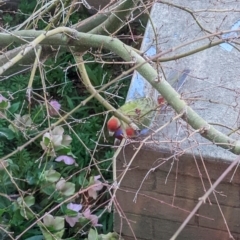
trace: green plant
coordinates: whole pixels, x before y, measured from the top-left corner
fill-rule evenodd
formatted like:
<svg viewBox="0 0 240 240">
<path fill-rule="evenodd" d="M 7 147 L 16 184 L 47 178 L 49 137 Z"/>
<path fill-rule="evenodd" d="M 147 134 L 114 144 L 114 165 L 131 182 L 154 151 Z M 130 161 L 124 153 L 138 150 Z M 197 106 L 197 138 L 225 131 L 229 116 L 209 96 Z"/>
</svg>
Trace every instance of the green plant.
<svg viewBox="0 0 240 240">
<path fill-rule="evenodd" d="M 112 180 L 112 170 L 111 170 L 113 151 L 111 147 L 114 139 L 107 139 L 104 123 L 108 116 L 103 106 L 95 98 L 79 107 L 79 104 L 87 99 L 89 93 L 77 70 L 73 56 L 70 51 L 60 51 L 56 58 L 52 57 L 48 58 L 29 73 L 23 73 L 15 74 L 8 79 L 1 81 L 0 100 L 0 158 L 0 192 L 0 223 L 6 231 L 0 231 L 4 240 L 11 236 L 23 239 L 118 239 L 118 234 L 112 233 L 113 225 L 113 211 L 107 211 L 106 206 L 111 196 L 108 191 L 109 184 Z M 19 12 L 3 12 L 3 24 L 6 29 L 50 29 L 56 27 L 68 17 L 65 25 L 70 26 L 87 17 L 87 10 L 72 9 L 73 13 L 67 16 L 65 11 L 55 12 L 58 8 L 51 7 L 45 14 L 44 2 L 22 0 L 19 6 Z M 84 55 L 87 72 L 93 86 L 98 89 L 118 75 L 125 66 L 101 63 L 106 60 L 103 55 L 101 62 L 92 52 Z M 104 92 L 100 92 L 101 96 L 110 101 L 116 107 L 124 103 L 130 80 L 130 76 L 112 85 Z M 68 115 L 61 125 L 55 123 L 77 106 L 78 108 L 74 113 Z M 8 45 L 6 50 L 14 49 L 16 43 Z M 71 1 L 64 1 L 64 7 L 68 7 Z M 104 51 L 107 56 L 112 53 Z"/>
</svg>

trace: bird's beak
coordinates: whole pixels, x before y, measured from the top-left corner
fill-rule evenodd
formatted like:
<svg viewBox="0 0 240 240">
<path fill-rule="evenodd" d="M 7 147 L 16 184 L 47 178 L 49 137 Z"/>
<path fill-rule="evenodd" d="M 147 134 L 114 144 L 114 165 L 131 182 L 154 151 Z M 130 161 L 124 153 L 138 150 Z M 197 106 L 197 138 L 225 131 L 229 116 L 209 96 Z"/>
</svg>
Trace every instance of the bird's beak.
<svg viewBox="0 0 240 240">
<path fill-rule="evenodd" d="M 110 137 L 112 137 L 113 136 L 115 132 L 111 131 L 108 132 Z"/>
</svg>

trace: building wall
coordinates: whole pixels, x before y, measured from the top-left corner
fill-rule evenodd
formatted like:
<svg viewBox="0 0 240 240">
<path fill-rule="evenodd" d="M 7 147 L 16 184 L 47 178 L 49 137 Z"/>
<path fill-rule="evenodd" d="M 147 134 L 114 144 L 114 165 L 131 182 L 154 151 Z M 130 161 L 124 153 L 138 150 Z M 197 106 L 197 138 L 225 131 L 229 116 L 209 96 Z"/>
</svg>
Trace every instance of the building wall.
<svg viewBox="0 0 240 240">
<path fill-rule="evenodd" d="M 178 228 L 198 202 L 199 197 L 203 196 L 205 191 L 203 185 L 207 191 L 210 185 L 202 163 L 200 159 L 196 159 L 195 163 L 193 156 L 183 156 L 178 160 L 174 161 L 171 159 L 162 164 L 162 159 L 167 159 L 170 155 L 160 153 L 150 149 L 142 149 L 136 157 L 124 178 L 117 193 L 117 205 L 115 209 L 115 230 L 123 235 L 124 239 L 136 239 L 169 239 Z M 216 239 L 220 240 L 229 238 L 226 226 L 219 210 L 216 200 L 212 194 L 206 203 L 202 205 L 197 214 L 191 220 L 187 226 L 182 232 L 177 239 L 181 240 L 186 239 L 198 239 L 211 240 Z M 229 182 L 232 176 L 232 173 L 228 175 L 220 185 L 216 188 L 216 196 L 231 232 L 235 239 L 240 239 L 240 206 L 239 202 L 240 192 L 240 175 L 238 170 L 231 183 Z M 213 183 L 229 165 L 229 162 L 217 161 L 213 161 L 205 159 L 204 163 L 212 182 Z M 125 159 L 127 162 L 131 158 L 135 151 L 131 145 L 124 149 L 124 153 L 119 156 L 117 162 L 117 173 L 119 177 L 125 170 Z M 137 195 L 136 202 L 133 201 Z"/>
<path fill-rule="evenodd" d="M 136 157 L 120 185 L 117 195 L 115 212 L 115 230 L 125 235 L 124 239 L 170 239 L 181 223 L 185 220 L 200 198 L 210 186 L 208 176 L 214 181 L 220 176 L 235 157 L 228 149 L 222 149 L 214 144 L 217 140 L 210 142 L 202 137 L 199 130 L 207 128 L 205 124 L 195 131 L 183 120 L 173 121 L 176 112 L 167 107 L 164 111 L 159 111 L 151 127 L 155 131 L 161 126 L 167 126 L 151 137 L 152 148 L 142 149 Z M 206 34 L 188 12 L 176 7 L 158 1 L 152 6 L 151 18 L 145 32 L 141 50 L 145 52 L 151 50 L 148 55 L 153 55 L 160 50 L 170 52 L 162 57 L 161 67 L 164 71 L 167 79 L 173 69 L 181 72 L 187 68 L 190 73 L 184 85 L 180 90 L 181 96 L 196 113 L 224 134 L 229 135 L 230 129 L 239 129 L 239 94 L 240 84 L 239 51 L 227 43 L 175 60 L 175 56 L 188 53 L 195 49 L 211 43 L 212 39 L 205 39 Z M 240 176 L 238 169 L 231 183 L 231 172 L 216 189 L 217 201 L 212 194 L 209 199 L 198 211 L 177 239 L 196 239 L 213 240 L 229 239 L 227 228 L 218 206 L 218 202 L 229 228 L 235 239 L 240 239 L 240 218 L 239 193 Z M 239 12 L 232 10 L 239 8 L 236 1 L 204 1 L 172 0 L 171 3 L 196 11 L 205 9 L 207 10 L 196 16 L 202 27 L 213 32 L 229 29 L 235 29 L 239 27 Z M 152 90 L 147 83 L 143 84 L 145 80 L 135 73 L 131 83 L 127 100 L 145 96 L 152 96 Z M 126 162 L 131 159 L 136 150 L 137 144 L 126 146 L 118 158 L 117 167 L 119 178 L 126 168 Z M 171 154 L 163 154 L 162 151 L 172 151 L 174 156 L 183 154 L 180 158 L 170 158 Z M 239 140 L 239 132 L 230 135 L 233 139 Z M 194 43 L 185 46 L 188 41 Z M 204 165 L 199 156 L 204 158 Z M 206 11 L 214 8 L 216 11 Z M 204 41 L 194 41 L 198 38 Z M 181 45 L 185 47 L 174 49 Z M 221 10 L 231 9 L 227 12 Z M 171 62 L 167 58 L 172 57 Z"/>
</svg>

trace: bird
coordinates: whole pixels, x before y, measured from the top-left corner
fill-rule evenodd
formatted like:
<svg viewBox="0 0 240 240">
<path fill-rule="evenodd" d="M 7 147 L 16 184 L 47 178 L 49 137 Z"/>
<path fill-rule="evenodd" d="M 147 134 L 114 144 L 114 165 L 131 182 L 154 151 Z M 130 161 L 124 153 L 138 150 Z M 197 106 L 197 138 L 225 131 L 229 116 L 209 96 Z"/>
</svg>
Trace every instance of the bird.
<svg viewBox="0 0 240 240">
<path fill-rule="evenodd" d="M 139 128 L 139 130 L 132 129 L 134 128 L 115 116 L 113 116 L 108 120 L 107 125 L 108 130 L 110 136 L 114 136 L 116 138 L 120 140 L 124 137 L 129 138 L 133 138 L 137 137 L 141 135 L 146 135 L 148 131 L 148 128 L 151 123 L 151 122 L 154 117 L 158 107 L 158 103 L 153 98 L 149 97 L 144 97 L 142 98 L 134 99 L 127 102 L 118 109 L 121 113 L 130 118 Z"/>
<path fill-rule="evenodd" d="M 161 107 L 165 104 L 165 100 L 160 94 L 156 100 L 150 97 L 146 97 L 134 99 L 127 102 L 118 109 L 120 112 L 130 118 L 139 128 L 139 130 L 134 130 L 131 126 L 120 119 L 114 116 L 109 119 L 107 123 L 107 128 L 109 132 L 109 135 L 114 137 L 120 140 L 125 137 L 126 138 L 133 138 L 141 136 L 147 135 L 149 131 L 149 127 L 156 114 L 157 110 L 161 111 Z M 174 87 L 178 92 L 185 82 L 185 80 L 188 75 L 190 71 L 189 69 L 185 69 L 182 71 L 177 71 L 175 70 L 171 71 L 167 79 L 168 83 Z"/>
</svg>

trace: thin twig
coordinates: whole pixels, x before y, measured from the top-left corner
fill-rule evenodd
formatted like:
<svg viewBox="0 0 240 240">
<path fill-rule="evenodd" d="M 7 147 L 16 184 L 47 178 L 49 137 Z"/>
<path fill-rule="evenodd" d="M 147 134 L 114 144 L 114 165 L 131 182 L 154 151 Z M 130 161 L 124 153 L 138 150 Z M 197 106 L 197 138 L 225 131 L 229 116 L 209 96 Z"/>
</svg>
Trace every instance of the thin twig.
<svg viewBox="0 0 240 240">
<path fill-rule="evenodd" d="M 215 182 L 207 192 L 200 198 L 198 203 L 194 208 L 192 211 L 184 221 L 178 229 L 171 238 L 170 240 L 175 240 L 177 237 L 185 227 L 187 224 L 195 214 L 199 208 L 200 208 L 202 204 L 206 202 L 206 200 L 209 196 L 222 181 L 226 176 L 234 167 L 234 166 L 238 164 L 240 160 L 240 156 L 237 156 L 237 157 L 228 167 Z"/>
</svg>

